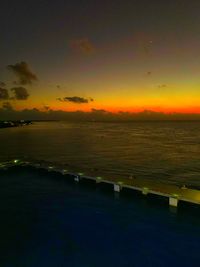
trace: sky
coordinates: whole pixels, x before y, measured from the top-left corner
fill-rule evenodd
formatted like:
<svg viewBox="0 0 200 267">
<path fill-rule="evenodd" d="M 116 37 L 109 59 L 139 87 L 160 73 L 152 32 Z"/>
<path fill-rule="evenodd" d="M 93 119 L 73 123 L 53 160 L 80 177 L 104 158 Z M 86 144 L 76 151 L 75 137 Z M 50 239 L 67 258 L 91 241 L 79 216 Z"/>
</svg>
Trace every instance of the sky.
<svg viewBox="0 0 200 267">
<path fill-rule="evenodd" d="M 161 0 L 102 1 L 52 0 L 30 0 L 6 1 L 2 0 L 0 6 L 1 10 L 0 23 L 0 109 L 5 115 L 5 111 L 20 112 L 26 110 L 35 110 L 46 113 L 51 112 L 83 112 L 124 113 L 139 113 L 146 112 L 170 114 L 175 113 L 191 114 L 200 112 L 200 18 L 199 14 L 200 6 L 200 1 L 172 0 L 165 1 Z"/>
</svg>

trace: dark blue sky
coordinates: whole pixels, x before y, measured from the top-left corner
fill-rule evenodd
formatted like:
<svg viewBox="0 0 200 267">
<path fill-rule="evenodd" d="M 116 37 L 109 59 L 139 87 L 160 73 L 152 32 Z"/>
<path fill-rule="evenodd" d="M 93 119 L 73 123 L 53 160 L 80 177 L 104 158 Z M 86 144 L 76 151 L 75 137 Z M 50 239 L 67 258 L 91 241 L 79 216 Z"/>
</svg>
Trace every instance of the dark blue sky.
<svg viewBox="0 0 200 267">
<path fill-rule="evenodd" d="M 62 103 L 57 103 L 56 98 L 79 96 L 86 98 L 92 97 L 96 100 L 82 109 L 97 108 L 106 108 L 116 110 L 127 108 L 129 110 L 151 108 L 155 110 L 175 110 L 182 107 L 191 109 L 191 101 L 196 100 L 200 95 L 198 91 L 200 66 L 200 18 L 199 14 L 200 6 L 200 1 L 196 0 L 166 0 L 98 1 L 35 0 L 36 1 L 27 0 L 9 1 L 2 0 L 0 6 L 1 13 L 0 20 L 0 81 L 5 82 L 10 88 L 15 78 L 6 69 L 7 65 L 14 64 L 25 61 L 38 78 L 38 83 L 33 84 L 30 90 L 30 102 L 13 102 L 17 109 L 29 106 L 38 108 L 45 103 L 55 109 L 77 109 L 77 106 L 66 106 Z M 172 106 L 171 101 L 175 98 L 178 108 Z M 56 90 L 56 84 L 61 85 L 63 92 Z M 192 93 L 192 97 L 187 102 L 185 98 Z M 144 77 L 145 73 L 149 73 L 152 78 Z M 197 109 L 197 100 L 192 109 Z"/>
<path fill-rule="evenodd" d="M 200 22 L 199 9 L 200 11 L 200 2 L 196 0 L 191 1 L 179 0 L 164 1 L 160 0 L 121 1 L 117 0 L 113 1 L 72 1 L 60 0 L 56 1 L 48 0 L 32 1 L 28 0 L 8 1 L 1 1 L 1 14 L 0 18 L 1 28 L 0 57 L 3 62 L 26 56 L 35 60 L 40 61 L 41 54 L 45 54 L 41 60 L 50 56 L 54 57 L 52 50 L 60 51 L 60 55 L 65 50 L 69 39 L 87 37 L 98 43 L 102 43 L 114 41 L 134 35 L 137 32 L 145 32 L 156 35 L 161 37 L 165 36 L 177 35 L 181 38 L 195 34 L 198 34 Z"/>
</svg>

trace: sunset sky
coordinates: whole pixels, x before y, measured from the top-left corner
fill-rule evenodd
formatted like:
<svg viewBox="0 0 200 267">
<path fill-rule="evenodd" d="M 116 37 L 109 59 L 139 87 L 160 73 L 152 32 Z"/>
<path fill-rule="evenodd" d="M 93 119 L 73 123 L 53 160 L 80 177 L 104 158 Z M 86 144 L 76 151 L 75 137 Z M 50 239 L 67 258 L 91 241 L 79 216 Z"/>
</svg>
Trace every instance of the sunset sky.
<svg viewBox="0 0 200 267">
<path fill-rule="evenodd" d="M 79 111 L 90 111 L 94 109 L 101 109 L 111 112 L 125 111 L 132 112 L 140 112 L 144 110 L 149 110 L 159 112 L 200 113 L 200 1 L 177 0 L 103 1 L 99 1 L 35 0 L 20 0 L 11 2 L 2 0 L 0 21 L 1 25 L 0 36 L 0 106 L 5 108 L 9 105 L 15 110 L 31 109 L 35 108 L 45 112 L 49 110 Z"/>
</svg>

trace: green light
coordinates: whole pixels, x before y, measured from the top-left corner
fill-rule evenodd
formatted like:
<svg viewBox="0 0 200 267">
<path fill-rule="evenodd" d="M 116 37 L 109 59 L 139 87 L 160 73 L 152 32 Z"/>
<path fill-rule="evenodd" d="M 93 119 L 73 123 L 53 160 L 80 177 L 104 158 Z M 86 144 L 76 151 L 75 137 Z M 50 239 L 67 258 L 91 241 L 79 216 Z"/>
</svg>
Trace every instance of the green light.
<svg viewBox="0 0 200 267">
<path fill-rule="evenodd" d="M 84 175 L 84 173 L 80 173 L 82 172 L 79 173 L 77 174 L 81 176 Z"/>
<path fill-rule="evenodd" d="M 149 188 L 147 187 L 143 187 L 142 189 L 142 193 L 145 195 L 147 195 L 149 191 Z"/>
<path fill-rule="evenodd" d="M 98 180 L 101 180 L 103 178 L 99 176 L 95 178 Z"/>
<path fill-rule="evenodd" d="M 124 183 L 121 181 L 119 181 L 118 184 L 121 185 Z"/>
<path fill-rule="evenodd" d="M 50 169 L 51 169 L 55 168 L 52 166 L 47 167 Z"/>
<path fill-rule="evenodd" d="M 173 194 L 174 197 L 177 198 L 180 196 L 177 194 Z"/>
<path fill-rule="evenodd" d="M 14 162 L 16 164 L 20 161 L 17 159 L 15 159 Z"/>
</svg>

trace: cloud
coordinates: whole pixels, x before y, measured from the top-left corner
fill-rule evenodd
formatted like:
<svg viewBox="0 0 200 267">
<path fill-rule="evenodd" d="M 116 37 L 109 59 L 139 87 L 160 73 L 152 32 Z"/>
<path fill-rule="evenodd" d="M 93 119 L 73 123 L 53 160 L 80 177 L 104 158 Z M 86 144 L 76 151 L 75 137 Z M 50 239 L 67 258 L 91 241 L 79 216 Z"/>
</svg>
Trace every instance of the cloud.
<svg viewBox="0 0 200 267">
<path fill-rule="evenodd" d="M 85 38 L 81 38 L 83 39 L 79 39 L 71 40 L 70 45 L 70 47 L 76 51 L 86 54 L 90 54 L 94 52 L 95 51 L 95 47 L 94 46 L 89 39 Z"/>
<path fill-rule="evenodd" d="M 148 75 L 151 75 L 152 73 L 153 72 L 149 71 L 145 73 Z"/>
<path fill-rule="evenodd" d="M 13 91 L 15 95 L 14 99 L 19 100 L 27 100 L 29 96 L 29 95 L 26 88 L 22 87 L 15 87 L 11 88 L 11 91 Z"/>
<path fill-rule="evenodd" d="M 45 105 L 44 108 L 45 111 L 49 111 L 50 109 L 50 107 Z"/>
<path fill-rule="evenodd" d="M 7 86 L 6 85 L 4 82 L 0 82 L 0 86 L 3 87 Z"/>
<path fill-rule="evenodd" d="M 90 112 L 76 111 L 71 111 L 53 110 L 49 109 L 48 112 L 44 110 L 40 112 L 37 108 L 31 109 L 17 110 L 13 109 L 9 102 L 4 102 L 3 107 L 0 108 L 0 116 L 1 120 L 22 120 L 20 119 L 29 120 L 55 120 L 78 121 L 82 121 L 119 122 L 142 121 L 158 121 L 175 120 L 173 121 L 181 120 L 179 121 L 188 120 L 200 120 L 200 114 L 174 113 L 168 113 L 168 114 L 160 112 L 156 112 L 151 110 L 146 110 L 137 113 L 125 112 L 112 113 L 112 112 L 102 110 L 94 109 Z"/>
<path fill-rule="evenodd" d="M 92 108 L 91 111 L 97 113 L 106 113 L 107 111 L 103 109 L 98 109 Z"/>
<path fill-rule="evenodd" d="M 11 102 L 4 102 L 2 106 L 2 109 L 8 111 L 13 111 L 13 108 L 11 104 L 9 103 Z"/>
<path fill-rule="evenodd" d="M 0 102 L 1 100 L 5 100 L 9 99 L 9 94 L 7 89 L 3 88 L 0 87 Z"/>
<path fill-rule="evenodd" d="M 57 98 L 58 101 L 65 102 L 72 102 L 78 104 L 82 104 L 92 102 L 95 100 L 91 98 L 86 99 L 88 98 L 86 98 L 75 96 L 72 97 L 67 97 L 61 98 Z"/>
<path fill-rule="evenodd" d="M 160 84 L 162 85 L 158 85 L 158 88 L 166 88 L 168 86 L 165 84 Z"/>
<path fill-rule="evenodd" d="M 8 65 L 7 68 L 13 72 L 18 78 L 18 84 L 23 85 L 32 84 L 33 81 L 37 81 L 37 77 L 30 69 L 27 63 L 22 61 L 23 62 L 17 63 L 14 65 Z"/>
</svg>

